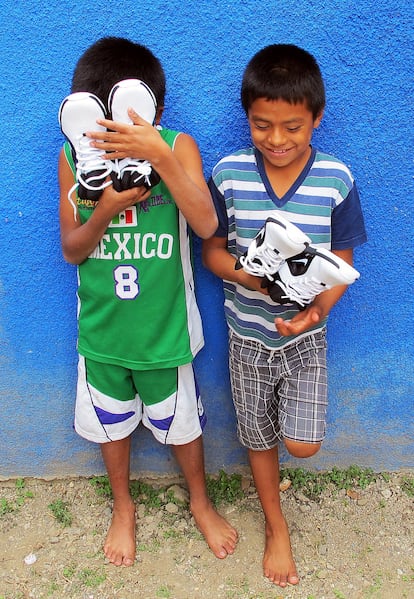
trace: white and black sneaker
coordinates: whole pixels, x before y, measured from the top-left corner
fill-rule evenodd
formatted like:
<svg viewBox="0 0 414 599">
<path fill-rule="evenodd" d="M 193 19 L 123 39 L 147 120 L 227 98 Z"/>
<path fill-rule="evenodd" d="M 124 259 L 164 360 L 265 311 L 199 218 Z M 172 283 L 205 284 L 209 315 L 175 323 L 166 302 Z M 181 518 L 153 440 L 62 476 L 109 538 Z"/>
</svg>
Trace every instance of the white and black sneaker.
<svg viewBox="0 0 414 599">
<path fill-rule="evenodd" d="M 133 124 L 128 114 L 128 107 L 133 108 L 138 115 L 151 124 L 154 124 L 157 108 L 156 99 L 152 91 L 146 83 L 137 79 L 126 79 L 115 84 L 110 93 L 108 100 L 108 107 L 113 120 L 122 123 Z M 159 176 L 154 170 L 149 161 L 142 159 L 128 158 L 114 161 L 113 185 L 117 192 L 134 187 L 144 186 L 149 189 L 156 185 L 160 180 Z"/>
<path fill-rule="evenodd" d="M 338 285 L 349 285 L 353 283 L 359 278 L 360 274 L 356 269 L 327 249 L 308 246 L 304 252 L 285 261 L 274 276 L 272 281 L 264 280 L 263 287 L 267 287 L 272 300 L 280 304 L 296 304 L 300 309 L 304 309 L 320 293 Z"/>
<path fill-rule="evenodd" d="M 278 213 L 276 216 L 267 218 L 264 225 L 256 236 L 252 241 L 248 249 L 237 261 L 235 266 L 236 270 L 243 268 L 247 273 L 261 277 L 266 277 L 270 280 L 273 280 L 273 276 L 278 270 L 285 260 L 298 254 L 304 251 L 311 241 L 301 230 Z"/>
<path fill-rule="evenodd" d="M 91 147 L 90 143 L 92 140 L 84 135 L 86 131 L 106 131 L 104 127 L 97 124 L 96 120 L 106 118 L 105 107 L 99 98 L 93 94 L 86 92 L 76 92 L 67 96 L 60 105 L 58 117 L 61 130 L 71 146 L 76 169 L 76 182 L 69 192 L 68 199 L 73 205 L 72 194 L 77 188 L 78 198 L 94 201 L 98 200 L 104 188 L 113 183 L 109 177 L 113 169 L 112 161 L 102 159 L 102 150 Z"/>
</svg>

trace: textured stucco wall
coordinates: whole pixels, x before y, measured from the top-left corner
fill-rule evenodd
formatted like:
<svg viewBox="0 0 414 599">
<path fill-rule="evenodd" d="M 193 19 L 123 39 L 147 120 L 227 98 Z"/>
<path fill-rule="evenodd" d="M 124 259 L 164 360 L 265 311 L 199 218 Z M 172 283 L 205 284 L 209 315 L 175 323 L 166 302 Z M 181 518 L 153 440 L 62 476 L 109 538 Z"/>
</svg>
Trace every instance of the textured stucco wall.
<svg viewBox="0 0 414 599">
<path fill-rule="evenodd" d="M 151 47 L 163 62 L 169 83 L 164 123 L 192 134 L 199 142 L 207 177 L 218 157 L 249 142 L 247 126 L 238 102 L 241 73 L 250 57 L 264 45 L 276 42 L 298 43 L 315 54 L 324 72 L 328 102 L 325 118 L 314 139 L 317 146 L 342 158 L 351 168 L 359 185 L 370 241 L 356 252 L 356 265 L 363 275 L 335 309 L 330 322 L 330 402 L 328 438 L 321 453 L 303 465 L 318 468 L 358 463 L 382 470 L 412 467 L 413 437 L 413 253 L 412 228 L 413 172 L 413 9 L 410 0 L 356 3 L 299 1 L 192 2 L 188 0 L 104 2 L 100 0 L 84 3 L 37 0 L 10 4 L 0 19 L 0 71 L 1 157 L 0 234 L 2 257 L 0 268 L 0 476 L 53 476 L 89 474 L 103 470 L 97 449 L 77 437 L 71 427 L 76 370 L 75 269 L 62 261 L 59 244 L 56 160 L 62 141 L 56 118 L 60 100 L 68 93 L 72 71 L 79 56 L 94 40 L 105 35 L 125 36 Z M 237 443 L 226 369 L 226 334 L 221 307 L 221 284 L 201 267 L 197 244 L 196 257 L 198 292 L 205 326 L 206 346 L 196 361 L 203 395 L 210 422 L 205 437 L 207 468 L 212 472 L 223 466 L 233 470 L 245 464 L 245 455 Z M 170 472 L 176 468 L 167 450 L 158 447 L 146 431 L 139 431 L 134 440 L 134 471 Z"/>
</svg>

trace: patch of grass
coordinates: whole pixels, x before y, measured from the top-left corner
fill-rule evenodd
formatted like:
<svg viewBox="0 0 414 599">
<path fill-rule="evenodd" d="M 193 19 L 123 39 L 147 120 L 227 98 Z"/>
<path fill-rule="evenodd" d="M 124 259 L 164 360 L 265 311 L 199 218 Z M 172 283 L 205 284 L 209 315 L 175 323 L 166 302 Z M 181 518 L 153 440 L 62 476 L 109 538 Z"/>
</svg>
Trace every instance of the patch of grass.
<svg viewBox="0 0 414 599">
<path fill-rule="evenodd" d="M 5 498 L 0 498 L 0 517 L 2 517 L 9 513 L 16 511 L 24 504 L 27 498 L 33 498 L 33 493 L 25 489 L 25 483 L 24 479 L 20 478 L 15 481 L 16 497 L 14 500 L 9 500 Z"/>
<path fill-rule="evenodd" d="M 90 479 L 90 484 L 94 487 L 96 494 L 102 497 L 108 498 L 112 498 L 112 492 L 108 476 L 104 475 L 105 476 L 96 476 Z"/>
<path fill-rule="evenodd" d="M 2 517 L 9 513 L 13 512 L 16 508 L 6 499 L 1 497 L 0 502 L 0 517 Z"/>
<path fill-rule="evenodd" d="M 229 475 L 221 469 L 217 477 L 207 476 L 206 482 L 208 494 L 213 504 L 217 506 L 223 503 L 231 503 L 243 497 L 242 484 L 242 477 L 238 474 L 233 474 Z"/>
<path fill-rule="evenodd" d="M 380 573 L 377 573 L 371 586 L 366 589 L 365 593 L 364 593 L 366 597 L 371 597 L 378 592 L 381 588 L 383 583 L 382 576 L 384 576 Z"/>
<path fill-rule="evenodd" d="M 130 490 L 132 498 L 143 504 L 148 508 L 159 508 L 167 502 L 161 497 L 165 493 L 166 487 L 161 487 L 157 488 L 144 482 L 138 480 L 130 481 Z M 98 495 L 107 498 L 112 498 L 112 491 L 107 474 L 103 476 L 96 476 L 90 479 L 90 482 Z M 168 501 L 172 500 L 170 497 Z"/>
<path fill-rule="evenodd" d="M 287 478 L 292 482 L 292 489 L 302 491 L 304 495 L 312 499 L 319 497 L 326 487 L 326 482 L 322 479 L 322 475 L 309 471 L 305 470 L 302 468 L 282 468 L 280 474 L 281 480 Z"/>
<path fill-rule="evenodd" d="M 163 496 L 165 493 L 165 487 L 157 488 L 153 486 L 138 480 L 130 482 L 130 488 L 131 494 L 134 500 L 137 500 L 148 508 L 158 508 L 165 504 L 168 500 L 164 499 Z"/>
<path fill-rule="evenodd" d="M 414 497 L 414 476 L 404 475 L 402 479 L 401 486 L 402 490 L 410 497 Z"/>
<path fill-rule="evenodd" d="M 162 585 L 156 592 L 156 597 L 158 598 L 165 599 L 169 599 L 171 596 L 171 592 L 167 585 Z"/>
<path fill-rule="evenodd" d="M 347 489 L 353 487 L 357 487 L 364 489 L 378 479 L 379 475 L 374 473 L 373 469 L 367 468 L 362 468 L 352 464 L 348 469 L 340 470 L 334 467 L 327 475 L 328 480 L 334 484 L 336 488 L 343 489 Z"/>
<path fill-rule="evenodd" d="M 174 529 L 168 529 L 163 532 L 163 538 L 168 539 L 178 539 L 182 537 L 182 533 Z"/>
<path fill-rule="evenodd" d="M 244 577 L 241 581 L 237 581 L 232 578 L 225 578 L 225 595 L 226 599 L 271 599 L 284 599 L 279 595 L 269 595 L 261 593 L 258 594 L 257 592 L 250 589 L 249 583 L 248 579 Z"/>
<path fill-rule="evenodd" d="M 87 587 L 94 588 L 98 586 L 103 583 L 106 579 L 106 575 L 102 569 L 94 570 L 89 568 L 85 568 L 79 572 L 78 577 L 79 581 Z"/>
<path fill-rule="evenodd" d="M 50 596 L 54 594 L 59 588 L 59 585 L 55 582 L 51 582 L 49 585 L 47 592 L 47 595 Z"/>
<path fill-rule="evenodd" d="M 184 500 L 182 500 L 176 497 L 173 490 L 167 490 L 166 493 L 166 499 L 168 503 L 172 503 L 179 506 L 180 507 L 187 506 L 188 502 Z"/>
<path fill-rule="evenodd" d="M 242 477 L 238 474 L 227 475 L 222 469 L 217 477 L 207 476 L 206 481 L 208 494 L 211 500 L 216 506 L 222 503 L 230 503 L 243 497 L 241 486 Z M 182 502 L 175 498 L 174 493 L 167 490 L 167 487 L 156 487 L 139 480 L 135 480 L 130 482 L 130 490 L 132 498 L 142 504 L 148 509 L 153 508 L 159 508 L 169 502 L 182 506 Z M 108 498 L 112 498 L 112 494 L 108 478 L 106 475 L 91 478 L 90 482 L 98 495 Z"/>
<path fill-rule="evenodd" d="M 343 469 L 335 467 L 325 472 L 315 472 L 306 470 L 302 468 L 282 468 L 280 474 L 281 480 L 285 478 L 291 480 L 293 490 L 300 490 L 306 496 L 316 502 L 326 490 L 340 490 L 363 489 L 379 479 L 389 482 L 390 476 L 386 473 L 376 473 L 370 468 L 353 465 Z M 232 503 L 244 497 L 242 486 L 242 477 L 238 474 L 227 474 L 224 470 L 220 470 L 217 476 L 207 476 L 206 480 L 208 495 L 215 506 Z M 157 509 L 170 502 L 182 505 L 166 487 L 156 487 L 139 480 L 135 480 L 130 483 L 131 494 L 134 500 L 138 501 L 148 509 L 153 508 Z M 107 498 L 112 498 L 112 493 L 107 475 L 90 478 L 90 482 L 98 495 Z M 402 480 L 402 489 L 410 496 L 414 496 L 414 477 L 406 475 Z"/>
<path fill-rule="evenodd" d="M 159 551 L 161 544 L 160 540 L 156 538 L 154 538 L 148 543 L 141 543 L 137 545 L 137 551 L 142 552 L 155 553 Z"/>
<path fill-rule="evenodd" d="M 68 580 L 72 579 L 75 574 L 76 570 L 76 568 L 72 565 L 70 566 L 65 566 L 62 573 L 64 578 L 67 580 Z"/>
<path fill-rule="evenodd" d="M 25 480 L 21 478 L 20 478 L 15 481 L 15 486 L 17 493 L 16 503 L 18 507 L 20 507 L 24 504 L 26 499 L 29 498 L 33 498 L 34 496 L 33 492 L 26 490 L 25 485 Z"/>
<path fill-rule="evenodd" d="M 331 487 L 337 490 L 345 490 L 357 488 L 363 489 L 383 475 L 374 473 L 372 469 L 353 465 L 345 469 L 340 469 L 335 467 L 331 470 L 326 472 L 313 472 L 305 470 L 301 468 L 281 468 L 281 479 L 286 478 L 291 480 L 293 489 L 300 490 L 310 499 L 315 500 L 326 490 Z"/>
<path fill-rule="evenodd" d="M 72 516 L 69 510 L 67 502 L 65 502 L 61 499 L 57 499 L 48 506 L 55 518 L 60 523 L 65 527 L 71 526 L 72 522 Z"/>
</svg>

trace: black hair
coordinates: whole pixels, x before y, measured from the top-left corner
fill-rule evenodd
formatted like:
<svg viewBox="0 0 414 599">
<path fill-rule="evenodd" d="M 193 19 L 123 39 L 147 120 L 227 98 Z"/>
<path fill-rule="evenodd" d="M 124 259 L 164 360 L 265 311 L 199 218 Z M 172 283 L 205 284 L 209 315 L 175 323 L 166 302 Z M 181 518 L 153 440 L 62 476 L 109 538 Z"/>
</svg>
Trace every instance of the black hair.
<svg viewBox="0 0 414 599">
<path fill-rule="evenodd" d="M 274 44 L 264 48 L 254 55 L 248 64 L 244 72 L 241 90 L 241 102 L 246 114 L 254 101 L 260 98 L 265 98 L 269 100 L 276 100 L 281 99 L 291 104 L 305 103 L 315 119 L 321 112 L 325 105 L 325 88 L 320 69 L 316 60 L 310 53 L 294 45 L 288 44 Z"/>
<path fill-rule="evenodd" d="M 166 84 L 164 71 L 160 62 L 148 48 L 124 38 L 114 37 L 106 37 L 100 39 L 88 48 L 78 61 L 74 71 L 71 88 L 71 92 L 85 91 L 95 94 L 106 106 L 110 90 L 120 80 L 132 78 L 142 80 L 150 87 L 156 98 L 158 107 L 164 106 Z"/>
</svg>

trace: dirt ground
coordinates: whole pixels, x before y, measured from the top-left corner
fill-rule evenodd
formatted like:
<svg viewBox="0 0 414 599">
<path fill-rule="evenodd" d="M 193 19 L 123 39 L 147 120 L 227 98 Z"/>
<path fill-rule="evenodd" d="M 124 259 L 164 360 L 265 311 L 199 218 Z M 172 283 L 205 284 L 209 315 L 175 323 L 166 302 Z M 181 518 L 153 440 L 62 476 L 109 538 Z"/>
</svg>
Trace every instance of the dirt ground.
<svg viewBox="0 0 414 599">
<path fill-rule="evenodd" d="M 0 481 L 0 599 L 42 598 L 111 599 L 365 599 L 373 598 L 388 599 L 414 599 L 414 528 L 413 495 L 405 489 L 403 475 L 399 473 L 380 478 L 362 490 L 325 489 L 316 500 L 311 500 L 292 486 L 282 493 L 283 506 L 291 531 L 292 544 L 301 580 L 298 586 L 281 589 L 272 585 L 262 576 L 263 519 L 254 487 L 248 478 L 243 479 L 244 497 L 218 508 L 239 530 L 240 540 L 235 554 L 222 561 L 215 558 L 196 529 L 186 508 L 171 500 L 171 493 L 163 494 L 161 508 L 137 502 L 137 562 L 132 568 L 118 568 L 105 562 L 101 549 L 111 514 L 111 500 L 100 495 L 88 479 L 42 481 L 35 479 Z M 174 498 L 186 500 L 186 490 L 175 484 L 172 489 Z"/>
</svg>

